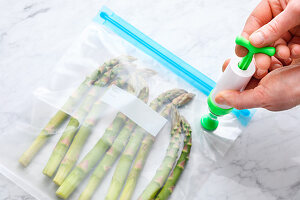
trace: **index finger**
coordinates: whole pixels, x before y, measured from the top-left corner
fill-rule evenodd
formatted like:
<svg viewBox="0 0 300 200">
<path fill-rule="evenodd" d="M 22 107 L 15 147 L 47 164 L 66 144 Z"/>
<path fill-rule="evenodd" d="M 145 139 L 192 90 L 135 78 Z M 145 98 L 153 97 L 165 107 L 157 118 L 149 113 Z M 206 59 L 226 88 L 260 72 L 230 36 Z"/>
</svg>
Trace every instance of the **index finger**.
<svg viewBox="0 0 300 200">
<path fill-rule="evenodd" d="M 241 35 L 247 39 L 248 39 L 251 34 L 255 31 L 262 27 L 264 25 L 271 21 L 273 17 L 272 10 L 267 0 L 262 0 L 252 12 L 248 18 L 246 22 L 242 32 Z M 237 55 L 238 56 L 242 57 L 246 56 L 247 52 L 248 52 L 244 47 L 237 45 L 235 50 Z"/>
</svg>

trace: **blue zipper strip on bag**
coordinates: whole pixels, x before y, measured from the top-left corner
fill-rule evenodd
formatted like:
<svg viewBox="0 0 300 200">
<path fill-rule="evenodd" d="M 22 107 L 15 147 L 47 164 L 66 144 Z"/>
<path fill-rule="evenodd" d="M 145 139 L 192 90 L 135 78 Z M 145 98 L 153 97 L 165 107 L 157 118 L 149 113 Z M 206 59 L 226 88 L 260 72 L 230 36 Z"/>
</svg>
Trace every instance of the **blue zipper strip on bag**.
<svg viewBox="0 0 300 200">
<path fill-rule="evenodd" d="M 118 16 L 107 7 L 102 7 L 99 14 L 94 19 L 95 22 L 102 24 L 107 27 L 126 40 L 138 48 L 158 61 L 163 65 L 180 77 L 199 90 L 208 96 L 211 90 L 215 87 L 216 83 L 211 79 L 175 55 L 163 47 L 141 32 L 134 27 Z M 249 110 L 238 110 L 234 109 L 233 112 L 237 117 L 240 121 L 242 125 L 247 125 L 251 118 L 254 112 L 252 112 Z"/>
</svg>

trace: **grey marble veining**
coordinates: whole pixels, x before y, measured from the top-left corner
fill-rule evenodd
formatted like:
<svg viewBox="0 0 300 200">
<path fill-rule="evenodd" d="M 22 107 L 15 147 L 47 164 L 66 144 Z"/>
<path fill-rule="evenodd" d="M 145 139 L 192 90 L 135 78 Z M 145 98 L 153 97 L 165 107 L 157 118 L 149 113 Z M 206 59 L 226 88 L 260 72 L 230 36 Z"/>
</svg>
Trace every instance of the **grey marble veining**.
<svg viewBox="0 0 300 200">
<path fill-rule="evenodd" d="M 0 199 L 3 200 L 34 200 L 35 198 L 28 194 L 13 183 L 5 177 L 4 176 L 0 174 Z"/>
<path fill-rule="evenodd" d="M 13 0 L 0 0 L 0 134 L 4 133 L 12 123 L 25 117 L 22 113 L 26 112 L 26 106 L 22 100 L 29 96 L 39 83 L 50 74 L 53 66 L 92 18 L 104 2 L 95 0 L 86 1 L 82 0 L 67 1 L 25 0 L 21 1 Z M 198 199 L 213 200 L 246 200 L 250 199 L 261 200 L 300 200 L 300 133 L 299 129 L 300 109 L 298 107 L 288 111 L 274 113 L 259 109 L 255 115 L 252 121 L 224 159 L 220 160 L 205 182 L 199 188 Z M 226 1 L 216 0 L 189 0 L 163 1 L 113 0 L 109 2 L 119 13 L 147 34 L 195 67 L 205 70 L 206 74 L 215 79 L 219 76 L 222 61 L 233 54 L 234 38 L 240 31 L 247 16 L 259 1 L 253 0 L 230 0 Z M 0 199 L 33 199 L 33 198 L 0 174 Z"/>
</svg>

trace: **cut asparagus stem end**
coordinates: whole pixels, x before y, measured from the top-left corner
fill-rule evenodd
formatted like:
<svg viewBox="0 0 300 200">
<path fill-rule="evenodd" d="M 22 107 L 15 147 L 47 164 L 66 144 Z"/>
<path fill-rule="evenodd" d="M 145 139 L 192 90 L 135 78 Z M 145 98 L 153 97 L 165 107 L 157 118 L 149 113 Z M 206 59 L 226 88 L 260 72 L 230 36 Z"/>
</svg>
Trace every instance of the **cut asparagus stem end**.
<svg viewBox="0 0 300 200">
<path fill-rule="evenodd" d="M 39 150 L 42 147 L 46 140 L 48 136 L 44 134 L 40 133 L 40 135 L 36 138 L 32 144 L 23 154 L 20 158 L 19 161 L 22 166 L 27 167 L 28 165 Z"/>
<path fill-rule="evenodd" d="M 72 117 L 71 118 L 61 137 L 55 147 L 43 171 L 44 174 L 50 177 L 52 177 L 55 172 L 59 166 L 66 153 L 71 142 L 79 126 L 79 121 L 76 119 Z"/>
<path fill-rule="evenodd" d="M 54 174 L 59 164 L 63 157 L 61 154 L 55 153 L 57 154 L 52 154 L 51 156 L 51 160 L 48 160 L 52 162 L 48 162 L 43 171 L 43 174 L 49 177 L 52 177 Z M 58 163 L 54 161 L 58 161 L 59 163 Z"/>
<path fill-rule="evenodd" d="M 20 157 L 19 162 L 23 167 L 27 167 L 31 160 L 32 159 L 30 155 L 28 155 L 25 153 Z"/>
<path fill-rule="evenodd" d="M 56 192 L 57 196 L 58 196 L 65 199 L 69 197 L 70 195 L 76 188 L 80 183 L 83 178 L 83 174 L 84 175 L 79 169 L 71 172 L 70 174 L 63 182 Z"/>
<path fill-rule="evenodd" d="M 62 184 L 68 174 L 66 170 L 59 170 L 53 180 L 54 183 L 59 186 Z"/>
<path fill-rule="evenodd" d="M 99 184 L 99 182 L 97 178 L 92 176 L 89 181 L 87 186 L 80 196 L 79 199 L 80 200 L 87 200 L 91 199 L 91 198 L 93 195 Z"/>
<path fill-rule="evenodd" d="M 19 159 L 19 163 L 24 167 L 27 167 L 31 159 L 29 158 L 27 157 L 29 156 L 25 156 L 23 153 L 23 156 Z"/>
</svg>

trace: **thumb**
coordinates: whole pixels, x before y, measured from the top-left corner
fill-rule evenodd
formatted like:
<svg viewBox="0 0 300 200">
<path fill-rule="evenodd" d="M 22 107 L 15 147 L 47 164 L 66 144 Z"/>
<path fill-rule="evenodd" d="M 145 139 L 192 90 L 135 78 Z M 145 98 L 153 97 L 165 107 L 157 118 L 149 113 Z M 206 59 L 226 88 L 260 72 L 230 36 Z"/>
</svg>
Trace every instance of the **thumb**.
<svg viewBox="0 0 300 200">
<path fill-rule="evenodd" d="M 277 40 L 285 33 L 289 30 L 297 25 L 297 17 L 295 16 L 293 11 L 287 7 L 286 9 L 274 18 L 268 23 L 263 26 L 250 35 L 249 39 L 252 45 L 256 46 L 257 47 L 263 47 L 271 44 Z"/>
<path fill-rule="evenodd" d="M 223 105 L 227 105 L 235 108 L 239 110 L 244 109 L 259 107 L 264 107 L 266 100 L 266 94 L 263 87 L 261 86 L 257 86 L 256 88 L 243 91 L 243 92 L 231 90 L 226 90 L 219 93 L 217 95 L 215 99 L 216 103 Z"/>
</svg>

